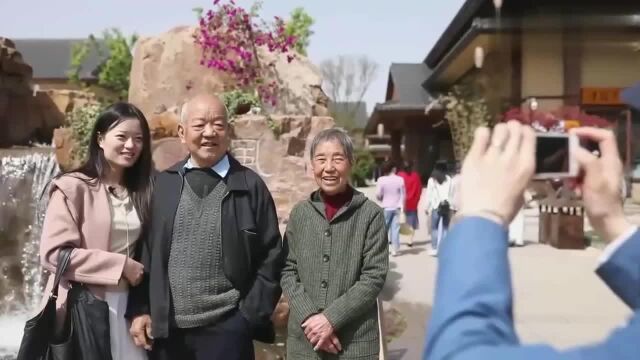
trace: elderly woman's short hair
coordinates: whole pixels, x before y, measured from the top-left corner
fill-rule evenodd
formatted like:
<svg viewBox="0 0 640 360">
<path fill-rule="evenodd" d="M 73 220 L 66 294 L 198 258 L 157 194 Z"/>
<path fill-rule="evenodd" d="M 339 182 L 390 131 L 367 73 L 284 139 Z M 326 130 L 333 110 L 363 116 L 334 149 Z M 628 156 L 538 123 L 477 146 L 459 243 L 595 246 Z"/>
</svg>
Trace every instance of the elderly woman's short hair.
<svg viewBox="0 0 640 360">
<path fill-rule="evenodd" d="M 344 130 L 337 128 L 333 128 L 329 129 L 326 129 L 317 134 L 312 141 L 310 151 L 310 156 L 312 161 L 315 155 L 316 149 L 320 144 L 331 141 L 334 141 L 341 145 L 349 163 L 353 164 L 355 159 L 354 158 L 354 147 L 353 142 L 349 135 Z"/>
</svg>

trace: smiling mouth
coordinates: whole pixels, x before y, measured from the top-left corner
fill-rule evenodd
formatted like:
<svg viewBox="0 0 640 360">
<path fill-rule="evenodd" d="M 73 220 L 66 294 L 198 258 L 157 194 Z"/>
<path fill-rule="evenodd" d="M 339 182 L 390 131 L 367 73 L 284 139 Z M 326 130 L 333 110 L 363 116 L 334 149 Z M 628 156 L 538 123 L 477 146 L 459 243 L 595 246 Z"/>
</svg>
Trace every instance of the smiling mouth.
<svg viewBox="0 0 640 360">
<path fill-rule="evenodd" d="M 338 178 L 336 177 L 324 177 L 321 179 L 325 182 L 330 183 L 336 183 L 338 182 Z"/>
</svg>

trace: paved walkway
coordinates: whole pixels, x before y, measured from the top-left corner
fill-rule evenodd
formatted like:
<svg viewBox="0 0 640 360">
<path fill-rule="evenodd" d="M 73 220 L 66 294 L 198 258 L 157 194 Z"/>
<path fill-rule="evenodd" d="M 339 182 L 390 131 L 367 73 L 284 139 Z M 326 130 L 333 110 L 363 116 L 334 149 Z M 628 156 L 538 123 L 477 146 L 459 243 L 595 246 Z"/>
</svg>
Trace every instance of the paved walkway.
<svg viewBox="0 0 640 360">
<path fill-rule="evenodd" d="M 548 246 L 537 244 L 537 210 L 526 210 L 525 239 L 529 242 L 524 248 L 511 248 L 510 256 L 515 294 L 515 314 L 517 330 L 523 343 L 548 343 L 560 348 L 601 340 L 614 328 L 624 323 L 630 312 L 606 287 L 594 273 L 600 251 L 592 248 L 583 251 L 557 250 Z M 415 360 L 420 358 L 424 340 L 426 322 L 431 311 L 438 260 L 427 255 L 428 246 L 426 230 L 422 227 L 416 235 L 417 243 L 412 249 L 403 245 L 401 255 L 391 259 L 391 267 L 382 297 L 385 304 L 385 310 L 391 307 L 400 311 L 404 316 L 407 328 L 399 338 L 393 340 L 388 347 L 389 359 Z M 628 210 L 634 220 L 640 222 L 640 206 L 630 206 Z M 372 198 L 373 188 L 365 188 L 364 192 Z M 425 224 L 426 217 L 421 209 L 420 214 L 421 224 Z"/>
</svg>

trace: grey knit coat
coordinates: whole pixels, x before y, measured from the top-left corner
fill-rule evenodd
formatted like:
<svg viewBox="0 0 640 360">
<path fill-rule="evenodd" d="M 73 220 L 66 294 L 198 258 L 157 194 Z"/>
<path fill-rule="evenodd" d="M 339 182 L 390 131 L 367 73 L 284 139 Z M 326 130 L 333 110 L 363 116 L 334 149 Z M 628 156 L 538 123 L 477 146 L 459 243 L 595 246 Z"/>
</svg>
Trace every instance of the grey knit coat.
<svg viewBox="0 0 640 360">
<path fill-rule="evenodd" d="M 317 190 L 309 199 L 296 204 L 291 213 L 284 240 L 288 255 L 281 282 L 283 290 L 290 302 L 290 314 L 288 326 L 287 353 L 289 359 L 301 360 L 310 359 L 377 359 L 379 354 L 378 316 L 376 300 L 384 285 L 388 269 L 388 243 L 382 209 L 360 192 L 354 190 L 353 199 L 338 212 L 330 222 L 326 219 L 324 205 Z M 336 330 L 343 349 L 337 357 L 321 351 L 315 352 L 300 326 L 307 318 L 316 313 L 323 313 Z"/>
</svg>

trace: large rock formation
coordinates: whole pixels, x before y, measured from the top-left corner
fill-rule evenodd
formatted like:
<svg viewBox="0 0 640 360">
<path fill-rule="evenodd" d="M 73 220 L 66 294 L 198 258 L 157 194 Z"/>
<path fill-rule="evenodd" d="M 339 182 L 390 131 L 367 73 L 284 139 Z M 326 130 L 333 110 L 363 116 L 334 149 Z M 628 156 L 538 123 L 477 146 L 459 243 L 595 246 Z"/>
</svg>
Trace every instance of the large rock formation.
<svg viewBox="0 0 640 360">
<path fill-rule="evenodd" d="M 141 38 L 136 44 L 130 80 L 129 101 L 140 107 L 150 120 L 169 109 L 178 107 L 193 95 L 204 92 L 219 93 L 234 87 L 234 83 L 226 74 L 212 70 L 200 65 L 201 50 L 194 42 L 195 27 L 177 27 L 156 37 Z M 275 114 L 292 114 L 310 116 L 327 116 L 328 97 L 321 90 L 322 78 L 317 68 L 307 59 L 300 56 L 291 63 L 287 63 L 286 58 L 261 51 L 261 63 L 275 63 L 275 71 L 273 75 L 280 84 L 282 90 L 277 107 L 268 112 Z"/>
<path fill-rule="evenodd" d="M 54 129 L 64 124 L 65 114 L 70 111 L 76 106 L 80 106 L 94 100 L 93 95 L 80 91 L 59 90 L 33 91 L 31 85 L 33 69 L 23 61 L 22 56 L 15 48 L 13 42 L 5 38 L 0 38 L 0 126 L 4 129 L 0 133 L 0 148 L 16 145 L 27 145 L 33 142 L 39 142 L 48 143 L 51 139 Z"/>
</svg>

